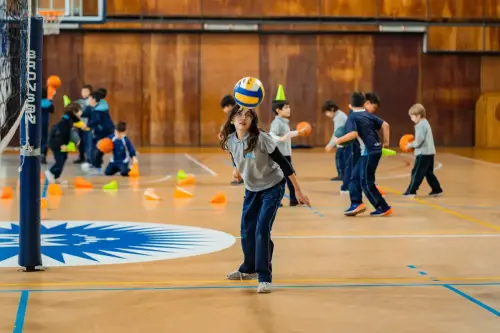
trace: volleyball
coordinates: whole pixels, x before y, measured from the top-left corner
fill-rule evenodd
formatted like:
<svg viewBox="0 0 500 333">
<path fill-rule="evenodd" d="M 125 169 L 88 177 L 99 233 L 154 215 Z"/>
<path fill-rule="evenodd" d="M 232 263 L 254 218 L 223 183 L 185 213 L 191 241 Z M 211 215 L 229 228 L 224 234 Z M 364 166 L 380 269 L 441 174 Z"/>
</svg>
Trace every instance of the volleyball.
<svg viewBox="0 0 500 333">
<path fill-rule="evenodd" d="M 265 96 L 265 91 L 264 87 L 262 83 L 259 79 L 252 77 L 245 77 L 237 82 L 234 88 L 233 94 L 236 102 L 239 105 L 248 108 L 255 108 L 259 106 L 262 102 Z"/>
</svg>

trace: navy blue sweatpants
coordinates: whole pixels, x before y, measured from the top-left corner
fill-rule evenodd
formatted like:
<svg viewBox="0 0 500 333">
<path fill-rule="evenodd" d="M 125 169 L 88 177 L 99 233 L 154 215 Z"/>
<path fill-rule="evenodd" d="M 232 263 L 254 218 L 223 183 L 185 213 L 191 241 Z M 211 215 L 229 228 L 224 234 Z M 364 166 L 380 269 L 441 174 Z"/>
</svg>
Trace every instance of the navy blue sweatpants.
<svg viewBox="0 0 500 333">
<path fill-rule="evenodd" d="M 271 231 L 275 217 L 285 192 L 285 186 L 286 182 L 284 178 L 283 181 L 268 189 L 262 191 L 256 192 L 245 190 L 245 195 L 243 203 L 243 210 L 241 220 L 241 243 L 244 256 L 244 260 L 239 269 L 240 272 L 250 274 L 257 272 L 259 282 L 272 282 L 272 259 L 274 247 L 274 243 L 271 239 Z"/>
<path fill-rule="evenodd" d="M 375 182 L 375 176 L 378 165 L 382 155 L 380 151 L 376 153 L 368 153 L 367 155 L 361 156 L 354 169 L 353 176 L 354 180 L 350 182 L 350 187 L 351 204 L 358 204 L 362 202 L 362 196 L 361 191 L 357 191 L 358 188 L 361 188 L 363 192 L 374 208 L 384 211 L 387 210 L 389 206 L 377 188 Z M 351 191 L 352 186 L 353 191 Z"/>
</svg>

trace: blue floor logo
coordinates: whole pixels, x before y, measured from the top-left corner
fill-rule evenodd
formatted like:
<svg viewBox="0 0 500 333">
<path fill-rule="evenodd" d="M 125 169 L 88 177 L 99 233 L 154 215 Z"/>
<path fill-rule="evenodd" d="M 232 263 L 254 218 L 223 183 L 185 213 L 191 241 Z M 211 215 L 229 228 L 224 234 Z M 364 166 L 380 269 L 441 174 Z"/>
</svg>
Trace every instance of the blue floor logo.
<svg viewBox="0 0 500 333">
<path fill-rule="evenodd" d="M 118 264 L 162 260 L 186 257 L 210 253 L 225 249 L 235 244 L 235 238 L 231 235 L 219 231 L 208 229 L 175 225 L 123 222 L 82 221 L 51 221 L 42 223 L 41 230 L 41 246 L 43 266 L 72 266 Z M 19 238 L 19 224 L 12 222 L 0 222 L 0 267 L 18 267 Z"/>
</svg>

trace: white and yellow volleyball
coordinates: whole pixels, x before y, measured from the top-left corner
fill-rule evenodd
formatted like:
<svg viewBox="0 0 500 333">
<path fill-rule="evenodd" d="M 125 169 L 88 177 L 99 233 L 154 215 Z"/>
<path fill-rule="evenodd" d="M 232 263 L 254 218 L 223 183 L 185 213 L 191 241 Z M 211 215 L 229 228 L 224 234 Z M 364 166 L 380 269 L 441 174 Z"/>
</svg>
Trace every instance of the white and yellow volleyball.
<svg viewBox="0 0 500 333">
<path fill-rule="evenodd" d="M 265 91 L 264 87 L 262 83 L 259 79 L 252 77 L 245 77 L 237 82 L 234 88 L 233 94 L 236 102 L 239 105 L 248 108 L 255 108 L 259 106 L 262 102 L 265 96 Z"/>
</svg>

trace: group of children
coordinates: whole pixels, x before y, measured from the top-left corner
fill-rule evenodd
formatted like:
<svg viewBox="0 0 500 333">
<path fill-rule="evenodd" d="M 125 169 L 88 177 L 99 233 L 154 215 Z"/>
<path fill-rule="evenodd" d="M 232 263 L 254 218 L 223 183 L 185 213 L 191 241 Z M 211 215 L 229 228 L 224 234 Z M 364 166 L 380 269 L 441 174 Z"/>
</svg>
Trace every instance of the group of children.
<svg viewBox="0 0 500 333">
<path fill-rule="evenodd" d="M 245 184 L 245 191 L 241 221 L 241 242 L 244 259 L 239 269 L 226 275 L 229 280 L 246 280 L 259 279 L 258 293 L 271 293 L 273 243 L 271 239 L 271 229 L 285 192 L 285 184 L 289 187 L 291 207 L 303 204 L 310 206 L 309 199 L 302 193 L 291 162 L 291 139 L 299 135 L 299 131 L 290 131 L 289 119 L 291 111 L 289 102 L 285 100 L 273 100 L 272 109 L 276 116 L 271 125 L 269 134 L 259 129 L 256 110 L 239 107 L 231 96 L 227 95 L 221 100 L 221 107 L 228 116 L 218 135 L 222 149 L 229 152 L 234 166 L 233 175 L 235 181 L 231 184 Z M 366 207 L 362 200 L 363 192 L 375 210 L 370 216 L 389 216 L 393 211 L 376 187 L 375 176 L 382 154 L 382 149 L 389 145 L 390 128 L 388 123 L 374 114 L 380 106 L 380 98 L 374 93 L 353 92 L 350 97 L 349 106 L 350 112 L 347 116 L 334 101 L 326 101 L 323 107 L 324 114 L 334 120 L 334 134 L 325 149 L 330 152 L 336 146 L 336 163 L 338 176 L 331 180 L 342 181 L 341 192 L 349 192 L 351 204 L 344 214 L 348 216 L 355 216 L 365 211 Z M 425 177 L 432 189 L 430 196 L 439 196 L 443 192 L 434 172 L 434 161 L 435 149 L 431 127 L 426 119 L 425 108 L 420 104 L 414 104 L 409 111 L 409 116 L 415 124 L 415 140 L 407 147 L 415 149 L 415 164 L 411 173 L 411 182 L 404 194 L 411 197 L 415 195 Z M 382 142 L 378 135 L 381 130 Z"/>
<path fill-rule="evenodd" d="M 82 165 L 82 170 L 94 174 L 101 174 L 104 153 L 97 149 L 98 142 L 105 138 L 110 138 L 113 143 L 112 157 L 104 172 L 105 175 L 110 176 L 119 172 L 122 176 L 128 176 L 130 162 L 138 163 L 136 150 L 126 134 L 127 126 L 125 122 L 119 122 L 115 125 L 111 118 L 108 104 L 105 99 L 107 95 L 106 89 L 100 88 L 95 90 L 89 85 L 83 85 L 81 92 L 81 99 L 66 106 L 63 115 L 59 121 L 53 125 L 49 133 L 50 114 L 54 114 L 54 107 L 51 100 L 47 98 L 47 92 L 44 88 L 42 95 L 42 120 L 41 163 L 46 164 L 48 149 L 52 152 L 55 162 L 49 169 L 44 172 L 49 183 L 57 182 L 63 172 L 68 153 L 68 144 L 73 141 L 78 146 L 79 156 L 73 163 Z"/>
</svg>

